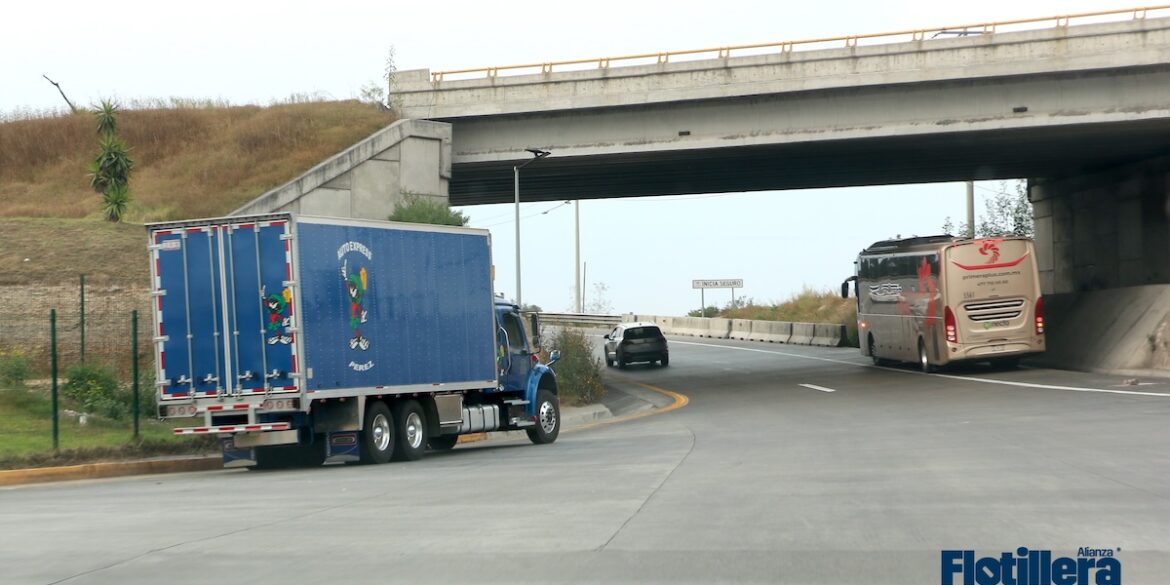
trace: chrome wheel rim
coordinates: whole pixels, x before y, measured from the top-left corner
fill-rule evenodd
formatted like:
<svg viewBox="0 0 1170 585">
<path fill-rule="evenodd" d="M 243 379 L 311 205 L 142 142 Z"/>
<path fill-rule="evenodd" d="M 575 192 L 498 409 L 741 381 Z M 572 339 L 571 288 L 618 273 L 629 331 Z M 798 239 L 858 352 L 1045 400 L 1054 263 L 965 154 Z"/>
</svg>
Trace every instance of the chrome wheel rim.
<svg viewBox="0 0 1170 585">
<path fill-rule="evenodd" d="M 407 444 L 413 449 L 417 449 L 422 445 L 424 432 L 421 418 L 417 412 L 410 412 L 406 419 L 405 432 Z"/>
<path fill-rule="evenodd" d="M 391 437 L 390 424 L 388 419 L 382 414 L 377 414 L 372 422 L 372 431 L 371 433 L 375 449 L 379 451 L 386 451 L 389 446 Z"/>
<path fill-rule="evenodd" d="M 539 422 L 544 433 L 551 433 L 556 429 L 557 423 L 557 414 L 553 404 L 549 400 L 541 403 L 538 415 Z"/>
</svg>

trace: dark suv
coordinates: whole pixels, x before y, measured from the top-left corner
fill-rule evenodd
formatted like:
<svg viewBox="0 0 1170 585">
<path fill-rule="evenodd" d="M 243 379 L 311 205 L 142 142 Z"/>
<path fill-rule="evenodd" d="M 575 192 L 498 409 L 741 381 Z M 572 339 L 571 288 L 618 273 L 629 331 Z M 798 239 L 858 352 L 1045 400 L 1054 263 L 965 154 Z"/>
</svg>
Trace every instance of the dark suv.
<svg viewBox="0 0 1170 585">
<path fill-rule="evenodd" d="M 646 322 L 622 323 L 605 336 L 605 360 L 607 366 L 613 366 L 615 362 L 621 367 L 633 362 L 650 362 L 659 361 L 664 366 L 669 365 L 669 354 L 668 343 L 658 325 Z"/>
</svg>

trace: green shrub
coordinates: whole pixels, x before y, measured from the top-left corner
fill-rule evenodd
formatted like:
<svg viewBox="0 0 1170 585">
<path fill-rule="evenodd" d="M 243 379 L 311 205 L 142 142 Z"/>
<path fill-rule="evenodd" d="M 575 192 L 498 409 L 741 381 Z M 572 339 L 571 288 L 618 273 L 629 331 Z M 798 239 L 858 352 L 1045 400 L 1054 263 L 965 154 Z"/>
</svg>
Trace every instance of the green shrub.
<svg viewBox="0 0 1170 585">
<path fill-rule="evenodd" d="M 553 367 L 556 374 L 560 400 L 563 404 L 576 405 L 584 405 L 599 402 L 605 397 L 605 389 L 601 381 L 601 360 L 594 356 L 593 344 L 583 332 L 573 329 L 563 329 L 545 338 L 543 344 L 548 350 L 555 349 L 561 351 L 561 358 Z"/>
<path fill-rule="evenodd" d="M 31 367 L 30 360 L 18 349 L 12 349 L 10 350 L 0 350 L 0 384 L 9 387 L 22 387 L 30 375 Z"/>
<path fill-rule="evenodd" d="M 87 412 L 117 419 L 129 413 L 129 405 L 122 400 L 129 394 L 121 392 L 118 381 L 110 370 L 101 366 L 92 364 L 79 364 L 69 368 L 66 372 L 67 381 L 62 385 L 61 390 L 64 397 L 75 402 L 81 408 Z"/>
</svg>

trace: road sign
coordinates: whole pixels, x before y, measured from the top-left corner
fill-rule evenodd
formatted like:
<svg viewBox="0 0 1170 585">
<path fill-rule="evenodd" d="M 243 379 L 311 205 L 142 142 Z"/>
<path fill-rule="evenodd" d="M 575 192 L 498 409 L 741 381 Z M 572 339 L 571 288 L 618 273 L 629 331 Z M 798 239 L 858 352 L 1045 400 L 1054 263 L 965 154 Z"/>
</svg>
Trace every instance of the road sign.
<svg viewBox="0 0 1170 585">
<path fill-rule="evenodd" d="M 692 289 L 719 288 L 743 288 L 743 279 L 711 279 L 709 280 L 692 280 Z"/>
</svg>

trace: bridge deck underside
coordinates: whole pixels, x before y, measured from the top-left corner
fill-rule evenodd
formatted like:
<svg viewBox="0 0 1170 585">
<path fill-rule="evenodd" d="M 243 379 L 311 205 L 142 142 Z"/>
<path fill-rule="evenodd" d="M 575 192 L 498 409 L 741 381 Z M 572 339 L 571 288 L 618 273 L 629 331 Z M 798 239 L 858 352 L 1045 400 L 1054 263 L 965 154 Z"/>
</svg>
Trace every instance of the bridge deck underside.
<svg viewBox="0 0 1170 585">
<path fill-rule="evenodd" d="M 1105 123 L 987 131 L 970 131 L 924 135 L 600 155 L 576 157 L 552 156 L 524 168 L 521 179 L 522 202 L 836 187 L 1037 177 L 1058 177 L 1094 172 L 1139 160 L 1170 154 L 1170 120 L 1137 122 Z M 500 203 L 513 201 L 513 161 L 462 163 L 455 161 L 450 186 L 450 201 L 455 205 Z"/>
</svg>

